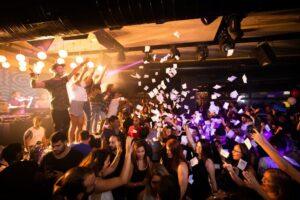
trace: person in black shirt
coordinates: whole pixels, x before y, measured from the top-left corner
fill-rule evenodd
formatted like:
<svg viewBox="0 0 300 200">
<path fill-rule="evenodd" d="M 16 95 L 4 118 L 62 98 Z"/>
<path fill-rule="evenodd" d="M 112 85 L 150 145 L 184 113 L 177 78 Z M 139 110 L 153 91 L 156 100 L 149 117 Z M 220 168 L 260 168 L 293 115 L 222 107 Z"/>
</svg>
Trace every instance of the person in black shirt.
<svg viewBox="0 0 300 200">
<path fill-rule="evenodd" d="M 55 131 L 62 131 L 66 134 L 69 128 L 70 120 L 68 109 L 70 105 L 67 91 L 66 86 L 67 82 L 71 79 L 73 75 L 77 73 L 89 60 L 85 60 L 85 61 L 72 70 L 70 74 L 65 75 L 64 64 L 54 64 L 51 68 L 54 74 L 53 78 L 43 81 L 38 81 L 35 73 L 33 72 L 30 73 L 31 79 L 31 84 L 30 82 L 32 88 L 43 88 L 47 89 L 50 93 L 52 98 L 51 103 L 51 113 L 54 125 Z"/>
<path fill-rule="evenodd" d="M 42 159 L 40 166 L 44 171 L 49 172 L 53 172 L 58 175 L 60 175 L 65 172 L 69 169 L 76 166 L 80 163 L 83 158 L 83 156 L 80 152 L 70 148 L 67 144 L 67 139 L 65 134 L 61 132 L 56 132 L 52 134 L 51 139 L 51 145 L 53 150 L 45 155 Z"/>
</svg>

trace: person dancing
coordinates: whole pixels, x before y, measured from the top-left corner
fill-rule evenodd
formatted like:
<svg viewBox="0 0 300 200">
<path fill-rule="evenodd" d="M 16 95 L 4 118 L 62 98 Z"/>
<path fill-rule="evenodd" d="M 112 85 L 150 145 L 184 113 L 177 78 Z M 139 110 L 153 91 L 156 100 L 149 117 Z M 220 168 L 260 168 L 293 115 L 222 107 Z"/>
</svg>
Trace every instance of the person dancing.
<svg viewBox="0 0 300 200">
<path fill-rule="evenodd" d="M 70 120 L 68 109 L 70 105 L 67 91 L 66 86 L 67 82 L 89 61 L 85 59 L 85 61 L 72 70 L 70 74 L 65 75 L 65 65 L 56 63 L 57 64 L 52 65 L 51 69 L 54 74 L 53 78 L 43 81 L 37 80 L 37 75 L 33 72 L 30 73 L 31 79 L 30 84 L 32 88 L 44 88 L 50 92 L 52 98 L 51 103 L 51 113 L 55 130 L 57 131 L 61 131 L 66 134 L 69 130 Z"/>
</svg>

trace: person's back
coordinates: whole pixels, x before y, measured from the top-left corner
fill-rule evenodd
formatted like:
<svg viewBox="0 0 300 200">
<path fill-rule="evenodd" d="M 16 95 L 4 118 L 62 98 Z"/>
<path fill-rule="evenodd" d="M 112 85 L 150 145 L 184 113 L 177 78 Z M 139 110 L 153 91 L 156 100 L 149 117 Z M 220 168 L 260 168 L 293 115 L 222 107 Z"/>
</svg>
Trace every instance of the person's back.
<svg viewBox="0 0 300 200">
<path fill-rule="evenodd" d="M 89 144 L 81 143 L 77 143 L 79 144 L 74 144 L 72 145 L 72 149 L 73 149 L 81 153 L 83 153 L 81 154 L 85 157 L 91 152 L 92 148 Z"/>
</svg>

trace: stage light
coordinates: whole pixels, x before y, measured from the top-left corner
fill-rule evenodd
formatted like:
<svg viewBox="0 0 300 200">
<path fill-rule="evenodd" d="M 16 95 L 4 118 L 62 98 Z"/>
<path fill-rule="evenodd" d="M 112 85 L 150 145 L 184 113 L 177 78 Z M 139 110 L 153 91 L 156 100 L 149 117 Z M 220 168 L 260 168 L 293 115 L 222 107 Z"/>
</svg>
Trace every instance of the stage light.
<svg viewBox="0 0 300 200">
<path fill-rule="evenodd" d="M 19 64 L 20 67 L 26 67 L 27 65 L 28 64 L 24 61 L 20 61 Z"/>
<path fill-rule="evenodd" d="M 36 63 L 39 68 L 44 68 L 45 65 L 43 61 L 39 61 Z"/>
<path fill-rule="evenodd" d="M 77 67 L 77 64 L 75 62 L 71 62 L 73 63 L 70 63 L 70 67 L 73 69 Z"/>
<path fill-rule="evenodd" d="M 145 55 L 143 59 L 144 63 L 145 64 L 149 63 L 153 60 L 150 54 L 150 52 L 145 52 Z"/>
<path fill-rule="evenodd" d="M 17 53 L 16 58 L 19 62 L 21 61 L 25 61 L 25 56 L 22 54 L 18 54 Z"/>
<path fill-rule="evenodd" d="M 66 61 L 62 58 L 58 58 L 57 61 L 58 64 L 64 64 L 65 62 Z"/>
<path fill-rule="evenodd" d="M 21 72 L 25 72 L 27 70 L 26 66 L 24 66 L 20 65 L 19 68 L 19 69 Z"/>
<path fill-rule="evenodd" d="M 94 68 L 94 63 L 91 61 L 90 60 L 87 64 L 88 67 L 90 68 Z"/>
<path fill-rule="evenodd" d="M 170 51 L 171 55 L 171 59 L 174 59 L 179 60 L 180 59 L 180 55 L 181 55 L 179 51 L 174 44 L 173 47 L 172 45 Z"/>
<path fill-rule="evenodd" d="M 35 74 L 41 74 L 42 68 L 41 67 L 36 64 L 38 63 L 35 63 L 33 67 L 33 70 Z"/>
<path fill-rule="evenodd" d="M 5 56 L 1 55 L 0 56 L 0 63 L 6 62 L 6 60 L 7 60 Z"/>
<path fill-rule="evenodd" d="M 8 68 L 10 67 L 10 63 L 8 62 L 3 62 L 2 65 L 2 67 L 7 69 Z"/>
<path fill-rule="evenodd" d="M 196 60 L 202 60 L 200 61 L 206 60 L 207 56 L 208 58 L 209 52 L 208 48 L 207 46 L 203 46 L 201 45 L 197 47 L 196 56 Z"/>
<path fill-rule="evenodd" d="M 241 28 L 241 22 L 243 18 L 242 16 L 234 15 L 230 16 L 229 16 L 227 20 L 227 25 L 228 25 L 227 29 L 228 33 L 233 40 L 236 41 L 236 40 L 241 38 L 243 36 L 243 32 Z"/>
<path fill-rule="evenodd" d="M 61 58 L 65 58 L 69 55 L 68 54 L 66 50 L 59 50 L 59 52 L 58 53 Z"/>
<path fill-rule="evenodd" d="M 76 56 L 75 60 L 77 64 L 78 63 L 79 64 L 83 62 L 83 57 L 81 56 Z"/>
<path fill-rule="evenodd" d="M 47 54 L 45 52 L 41 51 L 37 53 L 37 57 L 41 60 L 45 60 L 47 58 Z"/>
<path fill-rule="evenodd" d="M 222 52 L 226 53 L 228 57 L 233 55 L 234 51 L 235 44 L 234 42 L 226 30 L 223 30 L 220 34 L 218 38 L 219 40 L 219 45 Z"/>
<path fill-rule="evenodd" d="M 269 44 L 266 42 L 261 42 L 263 43 L 259 43 L 255 49 L 253 51 L 254 56 L 256 57 L 258 61 L 260 66 L 264 67 L 269 65 L 275 62 L 276 60 L 276 55 Z"/>
</svg>

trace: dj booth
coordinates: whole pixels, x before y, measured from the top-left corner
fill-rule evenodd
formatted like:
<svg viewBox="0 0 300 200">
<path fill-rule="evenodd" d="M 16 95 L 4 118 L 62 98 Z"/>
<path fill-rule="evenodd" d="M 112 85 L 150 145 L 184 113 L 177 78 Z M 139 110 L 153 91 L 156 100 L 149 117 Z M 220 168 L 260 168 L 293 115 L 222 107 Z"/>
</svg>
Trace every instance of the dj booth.
<svg viewBox="0 0 300 200">
<path fill-rule="evenodd" d="M 19 142 L 23 144 L 23 136 L 25 131 L 33 125 L 32 121 L 33 117 L 37 116 L 41 117 L 42 121 L 41 125 L 45 128 L 46 132 L 46 137 L 48 138 L 54 130 L 53 127 L 52 119 L 50 114 L 50 110 L 48 109 L 30 109 L 26 111 L 26 114 L 22 115 L 12 115 L 5 113 L 0 114 L 0 145 L 6 145 L 12 143 Z"/>
</svg>

